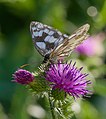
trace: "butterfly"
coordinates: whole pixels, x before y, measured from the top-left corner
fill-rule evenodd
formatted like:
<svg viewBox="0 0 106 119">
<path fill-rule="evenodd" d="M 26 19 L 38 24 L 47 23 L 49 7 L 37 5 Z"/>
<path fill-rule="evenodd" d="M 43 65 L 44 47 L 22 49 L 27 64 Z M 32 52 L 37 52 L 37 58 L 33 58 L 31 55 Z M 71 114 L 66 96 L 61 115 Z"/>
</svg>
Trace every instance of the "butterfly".
<svg viewBox="0 0 106 119">
<path fill-rule="evenodd" d="M 71 35 L 69 36 L 65 34 L 63 34 L 59 31 L 58 30 L 46 25 L 39 22 L 36 22 L 32 21 L 30 25 L 30 30 L 32 37 L 33 42 L 35 47 L 38 51 L 44 58 L 43 64 L 44 63 L 48 62 L 46 61 L 54 62 L 62 58 L 66 58 L 66 57 L 70 56 L 70 55 L 74 49 L 86 39 L 89 37 L 87 36 L 89 36 L 87 32 L 88 32 L 90 25 L 88 24 L 86 24 L 82 26 L 78 29 Z"/>
</svg>

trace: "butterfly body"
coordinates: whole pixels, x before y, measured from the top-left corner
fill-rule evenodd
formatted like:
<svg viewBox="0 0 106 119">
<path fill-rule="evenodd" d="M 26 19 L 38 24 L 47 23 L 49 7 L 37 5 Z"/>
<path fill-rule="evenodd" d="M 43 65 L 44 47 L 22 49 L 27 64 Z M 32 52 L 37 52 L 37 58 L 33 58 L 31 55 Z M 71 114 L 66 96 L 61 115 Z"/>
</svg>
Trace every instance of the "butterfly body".
<svg viewBox="0 0 106 119">
<path fill-rule="evenodd" d="M 54 62 L 56 60 L 60 59 L 61 57 L 63 58 L 69 56 L 74 49 L 80 44 L 81 44 L 83 40 L 85 40 L 88 36 L 87 31 L 89 30 L 89 26 L 90 25 L 86 24 L 81 27 L 70 36 L 69 36 L 65 34 L 63 34 L 59 31 L 58 30 L 44 24 L 37 22 L 31 22 L 30 27 L 30 29 L 33 41 L 35 47 L 38 51 L 44 58 L 44 63 L 48 61 L 48 60 Z"/>
</svg>

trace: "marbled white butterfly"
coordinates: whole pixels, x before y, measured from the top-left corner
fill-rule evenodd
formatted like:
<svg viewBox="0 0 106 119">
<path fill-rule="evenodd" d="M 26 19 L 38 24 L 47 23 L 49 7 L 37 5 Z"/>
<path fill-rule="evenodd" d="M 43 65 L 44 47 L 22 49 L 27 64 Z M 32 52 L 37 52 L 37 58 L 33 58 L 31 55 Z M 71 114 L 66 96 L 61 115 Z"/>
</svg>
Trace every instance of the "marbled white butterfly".
<svg viewBox="0 0 106 119">
<path fill-rule="evenodd" d="M 83 40 L 85 40 L 88 36 L 87 32 L 88 32 L 90 26 L 88 25 L 90 24 L 86 24 L 82 26 L 77 30 L 70 36 L 66 35 L 67 34 L 62 34 L 61 32 L 56 29 L 54 29 L 51 27 L 41 23 L 37 22 L 31 22 L 30 27 L 30 29 L 33 41 L 35 47 L 42 56 L 44 56 L 44 62 L 45 64 L 48 60 L 53 62 L 61 58 L 62 56 L 63 58 L 69 56 L 74 49 L 80 44 L 81 44 Z"/>
</svg>

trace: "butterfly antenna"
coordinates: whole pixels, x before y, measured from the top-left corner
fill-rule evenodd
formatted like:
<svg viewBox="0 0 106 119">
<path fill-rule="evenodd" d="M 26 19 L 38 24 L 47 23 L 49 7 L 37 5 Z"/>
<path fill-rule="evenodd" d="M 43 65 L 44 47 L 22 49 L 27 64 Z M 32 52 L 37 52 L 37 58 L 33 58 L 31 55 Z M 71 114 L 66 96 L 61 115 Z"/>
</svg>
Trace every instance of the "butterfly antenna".
<svg viewBox="0 0 106 119">
<path fill-rule="evenodd" d="M 23 68 L 31 64 L 25 64 L 19 67 L 22 68 Z"/>
</svg>

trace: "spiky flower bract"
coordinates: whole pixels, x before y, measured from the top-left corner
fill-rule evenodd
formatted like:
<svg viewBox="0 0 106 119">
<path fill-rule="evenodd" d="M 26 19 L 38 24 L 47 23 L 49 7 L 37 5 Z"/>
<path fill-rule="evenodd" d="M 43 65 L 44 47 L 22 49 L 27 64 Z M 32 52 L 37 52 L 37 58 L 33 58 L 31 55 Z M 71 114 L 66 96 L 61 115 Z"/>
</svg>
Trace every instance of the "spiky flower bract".
<svg viewBox="0 0 106 119">
<path fill-rule="evenodd" d="M 72 62 L 63 64 L 63 62 L 62 64 L 60 60 L 57 64 L 51 64 L 49 70 L 46 71 L 46 77 L 45 75 L 46 80 L 47 80 L 52 83 L 51 84 L 52 89 L 59 89 L 61 92 L 61 90 L 65 92 L 74 97 L 78 97 L 77 98 L 81 96 L 81 95 L 84 96 L 90 92 L 91 91 L 87 90 L 88 83 L 89 84 L 91 84 L 91 81 L 90 80 L 86 80 L 86 78 L 88 74 L 84 73 L 86 74 L 81 73 L 81 71 L 83 67 L 82 67 L 79 69 L 75 67 L 75 63 L 76 64 L 75 62 L 72 66 Z"/>
<path fill-rule="evenodd" d="M 18 69 L 13 75 L 14 80 L 12 81 L 22 84 L 27 84 L 31 83 L 34 79 L 34 77 L 32 73 L 26 70 L 22 69 Z"/>
</svg>

